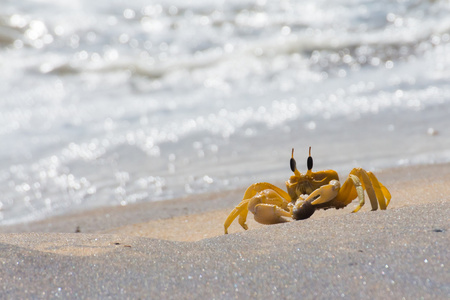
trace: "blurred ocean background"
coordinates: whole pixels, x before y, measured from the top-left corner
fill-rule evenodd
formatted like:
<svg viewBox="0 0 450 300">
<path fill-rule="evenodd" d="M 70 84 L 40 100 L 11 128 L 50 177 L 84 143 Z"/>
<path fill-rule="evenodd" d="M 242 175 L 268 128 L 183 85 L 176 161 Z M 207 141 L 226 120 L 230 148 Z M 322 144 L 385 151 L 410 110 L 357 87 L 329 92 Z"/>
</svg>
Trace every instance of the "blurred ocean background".
<svg viewBox="0 0 450 300">
<path fill-rule="evenodd" d="M 338 170 L 343 180 L 354 166 L 376 171 L 397 166 L 450 162 L 450 2 L 409 0 L 315 0 L 295 1 L 237 0 L 109 1 L 1 0 L 0 9 L 0 225 L 13 224 L 105 206 L 123 205 L 242 188 L 258 180 L 281 184 L 290 177 L 289 159 L 293 147 L 300 171 L 306 170 L 306 159 L 311 145 L 316 170 L 332 168 Z"/>
</svg>

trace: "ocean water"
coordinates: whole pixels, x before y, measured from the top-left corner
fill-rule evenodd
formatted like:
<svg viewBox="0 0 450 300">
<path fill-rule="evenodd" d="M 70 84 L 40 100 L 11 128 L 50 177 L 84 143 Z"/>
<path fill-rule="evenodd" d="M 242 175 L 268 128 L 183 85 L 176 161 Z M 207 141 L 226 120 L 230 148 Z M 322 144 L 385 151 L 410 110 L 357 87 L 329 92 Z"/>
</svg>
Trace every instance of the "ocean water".
<svg viewBox="0 0 450 300">
<path fill-rule="evenodd" d="M 316 169 L 335 168 L 344 178 L 354 166 L 376 171 L 395 166 L 450 162 L 450 5 L 449 1 L 387 0 L 286 1 L 246 0 L 222 1 L 216 0 L 172 1 L 2 0 L 0 10 L 0 225 L 19 223 L 105 206 L 121 205 L 243 188 L 254 182 L 265 181 L 281 184 L 290 177 L 289 158 L 294 147 L 299 170 L 306 169 L 306 158 L 311 145 Z"/>
</svg>

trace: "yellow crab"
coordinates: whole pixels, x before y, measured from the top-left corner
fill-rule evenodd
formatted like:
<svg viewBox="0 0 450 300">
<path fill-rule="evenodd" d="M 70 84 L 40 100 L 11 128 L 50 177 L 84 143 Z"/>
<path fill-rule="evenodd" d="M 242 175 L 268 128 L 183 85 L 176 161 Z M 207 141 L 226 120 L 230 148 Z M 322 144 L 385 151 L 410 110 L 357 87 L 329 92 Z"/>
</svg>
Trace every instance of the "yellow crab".
<svg viewBox="0 0 450 300">
<path fill-rule="evenodd" d="M 249 229 L 246 223 L 248 211 L 252 212 L 256 221 L 263 224 L 273 224 L 286 222 L 293 219 L 298 220 L 309 218 L 316 209 L 328 209 L 333 207 L 337 209 L 345 207 L 355 199 L 359 197 L 359 205 L 352 211 L 357 213 L 364 204 L 364 189 L 367 193 L 372 206 L 372 210 L 377 210 L 379 203 L 380 209 L 385 210 L 390 201 L 391 196 L 387 188 L 380 183 L 374 174 L 361 168 L 354 168 L 345 182 L 341 186 L 337 172 L 333 170 L 328 170 L 316 172 L 312 171 L 313 163 L 310 146 L 307 162 L 307 171 L 304 175 L 297 171 L 293 148 L 290 163 L 291 170 L 295 173 L 286 183 L 287 193 L 281 189 L 269 183 L 264 182 L 251 185 L 246 191 L 242 200 L 229 215 L 224 224 L 225 234 L 229 233 L 228 228 L 239 215 L 239 223 L 245 230 Z"/>
</svg>

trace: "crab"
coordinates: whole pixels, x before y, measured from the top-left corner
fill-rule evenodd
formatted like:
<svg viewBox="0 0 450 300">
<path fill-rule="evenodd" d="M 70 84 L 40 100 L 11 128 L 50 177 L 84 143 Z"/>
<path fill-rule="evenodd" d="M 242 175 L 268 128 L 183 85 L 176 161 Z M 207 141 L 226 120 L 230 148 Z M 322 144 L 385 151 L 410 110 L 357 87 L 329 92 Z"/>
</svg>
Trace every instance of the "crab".
<svg viewBox="0 0 450 300">
<path fill-rule="evenodd" d="M 381 184 L 373 173 L 360 168 L 354 168 L 341 186 L 336 170 L 328 170 L 313 172 L 313 161 L 310 147 L 307 162 L 307 171 L 304 175 L 297 170 L 293 148 L 290 163 L 290 168 L 294 173 L 286 183 L 287 192 L 272 184 L 265 182 L 256 183 L 248 187 L 240 204 L 234 208 L 227 218 L 224 224 L 225 234 L 229 233 L 228 228 L 235 219 L 239 216 L 239 224 L 247 231 L 246 221 L 248 212 L 253 212 L 255 221 L 264 224 L 274 224 L 286 222 L 293 220 L 301 220 L 309 218 L 317 209 L 326 209 L 333 208 L 340 209 L 345 207 L 358 197 L 360 204 L 351 212 L 358 212 L 365 203 L 364 190 L 368 196 L 373 210 L 378 210 L 378 204 L 381 210 L 385 210 L 389 204 L 391 196 L 387 188 Z"/>
</svg>

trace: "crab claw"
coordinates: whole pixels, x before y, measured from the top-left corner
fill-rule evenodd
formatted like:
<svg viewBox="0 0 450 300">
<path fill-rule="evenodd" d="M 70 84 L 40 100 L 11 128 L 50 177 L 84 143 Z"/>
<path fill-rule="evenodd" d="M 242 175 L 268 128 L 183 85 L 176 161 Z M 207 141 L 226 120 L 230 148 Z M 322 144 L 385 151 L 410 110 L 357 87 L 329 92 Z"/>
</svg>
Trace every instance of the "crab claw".
<svg viewBox="0 0 450 300">
<path fill-rule="evenodd" d="M 287 211 L 284 210 L 277 206 L 272 204 L 261 203 L 256 205 L 252 211 L 254 214 L 254 220 L 262 224 L 274 224 L 288 222 L 291 218 L 291 214 Z"/>
<path fill-rule="evenodd" d="M 327 184 L 322 186 L 311 193 L 305 200 L 299 198 L 294 206 L 293 213 L 293 218 L 297 220 L 301 220 L 309 218 L 316 210 L 316 205 L 326 203 L 330 201 L 336 197 L 338 193 L 340 188 L 340 184 L 338 180 L 332 180 Z"/>
<path fill-rule="evenodd" d="M 296 220 L 303 220 L 308 218 L 314 213 L 316 209 L 311 203 L 313 201 L 304 201 L 299 207 L 295 206 L 293 210 L 293 215 L 292 217 Z"/>
</svg>

